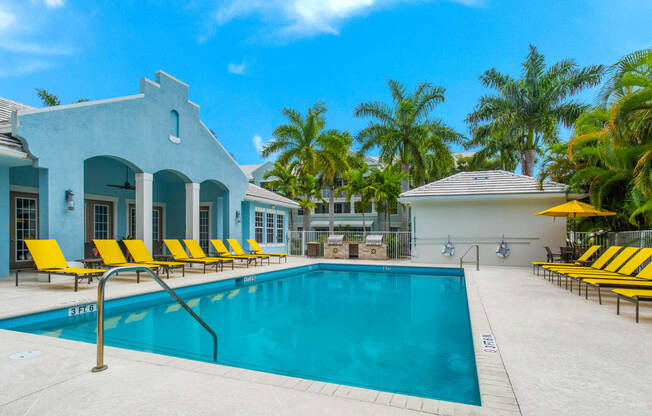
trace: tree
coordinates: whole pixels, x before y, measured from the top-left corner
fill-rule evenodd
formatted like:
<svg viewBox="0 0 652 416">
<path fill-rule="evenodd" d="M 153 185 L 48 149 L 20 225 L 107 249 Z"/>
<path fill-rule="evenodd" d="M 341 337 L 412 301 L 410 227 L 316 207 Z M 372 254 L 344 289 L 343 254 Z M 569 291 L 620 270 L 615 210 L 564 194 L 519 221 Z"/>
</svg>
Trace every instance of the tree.
<svg viewBox="0 0 652 416">
<path fill-rule="evenodd" d="M 484 72 L 480 77 L 481 83 L 486 87 L 496 91 L 496 94 L 482 96 L 474 110 L 465 118 L 473 134 L 472 140 L 480 144 L 492 138 L 504 136 L 517 147 L 523 175 L 533 176 L 536 154 L 542 153 L 542 146 L 558 142 L 558 128 L 560 124 L 570 127 L 574 122 L 588 107 L 570 98 L 584 89 L 598 85 L 604 70 L 602 65 L 590 66 L 581 68 L 572 60 L 563 60 L 547 68 L 543 57 L 532 44 L 530 51 L 523 64 L 523 72 L 520 79 L 515 79 L 492 68 Z"/>
<path fill-rule="evenodd" d="M 55 95 L 51 93 L 44 89 L 35 88 L 37 94 L 42 102 L 44 107 L 48 107 L 57 106 L 61 104 L 60 99 Z M 76 101 L 76 103 L 88 102 L 90 100 L 87 98 L 81 98 Z"/>
<path fill-rule="evenodd" d="M 295 110 L 286 108 L 281 112 L 290 122 L 277 127 L 273 133 L 273 139 L 264 146 L 262 152 L 263 157 L 268 157 L 274 154 L 278 154 L 277 162 L 286 165 L 292 162 L 297 162 L 295 173 L 299 176 L 302 188 L 306 193 L 301 194 L 304 199 L 309 195 L 314 195 L 314 187 L 308 186 L 313 182 L 306 177 L 315 177 L 320 174 L 324 183 L 332 189 L 332 178 L 339 171 L 344 171 L 347 167 L 346 156 L 348 149 L 346 134 L 333 129 L 325 130 L 325 115 L 326 109 L 323 103 L 318 102 L 309 108 L 305 117 Z M 310 230 L 310 214 L 315 205 L 306 201 L 304 211 L 304 230 Z"/>
<path fill-rule="evenodd" d="M 358 205 L 362 213 L 363 231 L 366 235 L 366 230 L 365 211 L 371 207 L 371 203 L 373 191 L 370 180 L 368 176 L 369 172 L 367 166 L 362 166 L 360 168 L 348 171 L 344 176 L 345 183 L 342 189 L 346 195 L 346 201 L 350 203 L 352 197 L 356 196 L 360 198 Z"/>
<path fill-rule="evenodd" d="M 500 169 L 507 171 L 514 171 L 519 163 L 518 141 L 518 137 L 514 137 L 513 132 L 506 132 L 500 133 L 494 132 L 487 136 L 472 135 L 474 136 L 463 145 L 468 149 L 478 146 L 482 146 L 470 159 L 468 166 L 473 170 Z"/>
<path fill-rule="evenodd" d="M 273 168 L 265 173 L 264 178 L 265 179 L 273 178 L 273 180 L 266 182 L 264 186 L 268 189 L 271 189 L 292 200 L 296 200 L 300 193 L 300 184 L 298 179 L 294 172 L 296 169 L 297 162 L 293 162 L 288 166 L 275 162 Z M 290 210 L 289 224 L 291 230 L 293 227 L 293 219 L 292 210 Z"/>
<path fill-rule="evenodd" d="M 372 169 L 369 176 L 370 180 L 370 187 L 378 214 L 378 221 L 380 224 L 380 215 L 383 214 L 384 218 L 384 225 L 385 231 L 389 231 L 390 219 L 389 219 L 391 208 L 398 203 L 398 198 L 401 192 L 401 184 L 405 179 L 407 174 L 391 165 L 382 170 L 376 168 Z"/>
<path fill-rule="evenodd" d="M 334 229 L 334 198 L 337 191 L 334 185 L 339 173 L 346 171 L 349 167 L 348 162 L 348 157 L 349 151 L 352 141 L 348 133 L 342 133 L 332 130 L 331 132 L 322 143 L 322 152 L 328 156 L 328 163 L 319 162 L 320 178 L 327 190 L 329 200 L 328 204 L 329 210 L 329 233 L 333 233 Z"/>
<path fill-rule="evenodd" d="M 42 101 L 44 107 L 46 107 L 57 106 L 61 104 L 60 99 L 55 95 L 50 93 L 44 89 L 35 88 L 38 96 Z"/>
<path fill-rule="evenodd" d="M 442 122 L 431 118 L 431 112 L 436 106 L 444 101 L 445 88 L 425 82 L 418 84 L 412 92 L 408 93 L 404 85 L 396 80 L 389 80 L 388 85 L 392 99 L 392 104 L 375 101 L 361 103 L 354 110 L 355 117 L 368 117 L 372 119 L 369 125 L 358 134 L 357 139 L 361 144 L 361 153 L 376 147 L 380 148 L 380 159 L 387 165 L 399 162 L 401 170 L 405 175 L 400 187 L 403 192 L 409 190 L 409 173 L 415 173 L 417 181 L 422 181 L 427 169 L 427 163 L 424 155 L 434 147 L 438 147 L 442 151 L 447 151 L 438 146 L 432 146 L 434 140 L 444 141 L 461 137 Z M 408 229 L 408 212 L 405 208 L 402 212 L 402 229 Z"/>
</svg>

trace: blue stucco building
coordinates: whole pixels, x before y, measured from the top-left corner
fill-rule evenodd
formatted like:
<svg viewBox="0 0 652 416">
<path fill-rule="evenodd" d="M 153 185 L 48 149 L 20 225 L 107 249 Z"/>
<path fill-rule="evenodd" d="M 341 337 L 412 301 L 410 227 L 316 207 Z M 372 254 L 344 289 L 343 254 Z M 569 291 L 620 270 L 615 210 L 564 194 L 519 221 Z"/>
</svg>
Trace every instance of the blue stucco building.
<svg viewBox="0 0 652 416">
<path fill-rule="evenodd" d="M 72 260 L 90 256 L 93 238 L 140 238 L 155 254 L 163 251 L 162 238 L 194 238 L 208 250 L 210 238 L 258 239 L 270 251 L 286 251 L 289 210 L 299 208 L 295 202 L 249 183 L 248 177 L 200 119 L 199 106 L 188 100 L 188 85 L 159 70 L 154 81 L 143 78 L 140 82 L 140 93 L 131 96 L 38 109 L 0 98 L 0 224 L 7 233 L 0 243 L 0 276 L 8 276 L 11 268 L 31 267 L 31 260 L 22 241 L 27 238 L 52 238 L 58 241 L 67 259 Z"/>
</svg>

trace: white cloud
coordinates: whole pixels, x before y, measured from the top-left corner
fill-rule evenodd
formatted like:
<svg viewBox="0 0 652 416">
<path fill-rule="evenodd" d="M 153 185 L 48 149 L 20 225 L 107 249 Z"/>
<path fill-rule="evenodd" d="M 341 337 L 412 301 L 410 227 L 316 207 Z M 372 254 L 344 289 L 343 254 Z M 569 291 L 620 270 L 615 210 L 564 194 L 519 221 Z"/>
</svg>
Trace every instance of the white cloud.
<svg viewBox="0 0 652 416">
<path fill-rule="evenodd" d="M 262 138 L 260 135 L 254 135 L 253 140 L 253 142 L 254 146 L 259 154 L 262 153 L 262 152 L 264 145 Z"/>
<path fill-rule="evenodd" d="M 400 3 L 428 2 L 433 0 L 223 0 L 218 7 L 214 17 L 218 25 L 223 25 L 235 19 L 248 17 L 254 15 L 258 16 L 275 27 L 274 31 L 276 35 L 301 37 L 314 36 L 320 34 L 338 34 L 343 23 L 346 19 L 369 12 L 380 7 L 387 7 Z M 472 7 L 483 5 L 484 0 L 448 0 Z"/>
<path fill-rule="evenodd" d="M 245 74 L 246 70 L 246 62 L 244 61 L 239 64 L 234 63 L 230 62 L 227 67 L 228 72 L 234 74 L 241 75 Z"/>
<path fill-rule="evenodd" d="M 0 50 L 5 50 L 11 52 L 18 53 L 42 55 L 72 55 L 75 53 L 75 49 L 67 46 L 53 45 L 43 45 L 33 42 L 16 41 L 8 39 L 0 42 Z"/>
<path fill-rule="evenodd" d="M 66 0 L 44 0 L 44 3 L 46 7 L 50 8 L 54 8 L 61 7 L 64 5 L 65 1 Z"/>
<path fill-rule="evenodd" d="M 32 73 L 48 69 L 49 69 L 53 66 L 49 63 L 44 61 L 32 61 L 14 65 L 8 65 L 3 67 L 0 71 L 0 78 L 12 77 L 31 74 Z"/>
<path fill-rule="evenodd" d="M 6 30 L 8 28 L 15 22 L 16 18 L 14 14 L 1 8 L 0 9 L 0 31 Z"/>
</svg>

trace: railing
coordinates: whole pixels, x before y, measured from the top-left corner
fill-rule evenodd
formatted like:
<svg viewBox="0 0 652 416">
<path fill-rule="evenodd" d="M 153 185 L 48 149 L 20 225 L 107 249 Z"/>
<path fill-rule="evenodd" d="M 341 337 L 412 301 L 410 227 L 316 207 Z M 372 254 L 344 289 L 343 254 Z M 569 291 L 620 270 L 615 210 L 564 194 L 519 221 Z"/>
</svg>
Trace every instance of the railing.
<svg viewBox="0 0 652 416">
<path fill-rule="evenodd" d="M 391 232 L 379 231 L 369 231 L 365 232 L 359 231 L 335 231 L 331 233 L 327 231 L 290 231 L 288 234 L 288 255 L 294 255 L 301 256 L 306 254 L 307 243 L 312 242 L 317 242 L 321 243 L 319 256 L 323 256 L 324 246 L 329 235 L 344 235 L 344 241 L 364 242 L 367 235 L 383 235 L 383 242 L 388 244 L 388 257 L 391 259 L 408 259 L 412 257 L 411 246 L 411 232 L 405 232 L 395 231 Z"/>
<path fill-rule="evenodd" d="M 641 231 L 606 232 L 572 232 L 568 233 L 567 240 L 568 244 L 576 247 L 587 248 L 592 245 L 598 244 L 603 246 L 618 245 L 623 246 L 648 247 L 652 247 L 652 230 L 645 230 Z"/>
<path fill-rule="evenodd" d="M 98 289 L 97 314 L 97 364 L 92 370 L 92 372 L 99 372 L 107 369 L 108 365 L 104 364 L 104 300 L 105 286 L 111 276 L 119 272 L 138 271 L 147 271 L 155 281 L 201 325 L 209 332 L 213 339 L 213 360 L 217 363 L 217 352 L 218 342 L 217 335 L 211 327 L 201 318 L 165 283 L 148 267 L 144 266 L 125 266 L 112 268 L 106 271 L 99 280 Z"/>
<path fill-rule="evenodd" d="M 479 244 L 472 244 L 461 257 L 460 260 L 460 269 L 464 268 L 463 267 L 464 262 L 464 258 L 470 251 L 474 246 L 477 249 L 475 250 L 476 258 L 475 262 L 476 266 L 476 271 L 479 271 Z"/>
</svg>

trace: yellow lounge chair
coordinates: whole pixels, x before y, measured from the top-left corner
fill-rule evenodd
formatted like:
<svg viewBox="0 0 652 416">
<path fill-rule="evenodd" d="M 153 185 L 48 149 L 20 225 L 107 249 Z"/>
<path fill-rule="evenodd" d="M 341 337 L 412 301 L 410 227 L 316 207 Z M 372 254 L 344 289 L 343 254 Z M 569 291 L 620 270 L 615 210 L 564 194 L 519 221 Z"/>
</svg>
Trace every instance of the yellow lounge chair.
<svg viewBox="0 0 652 416">
<path fill-rule="evenodd" d="M 220 239 L 211 239 L 210 241 L 215 249 L 218 256 L 219 257 L 227 258 L 232 259 L 237 259 L 246 261 L 248 267 L 253 260 L 255 266 L 257 262 L 258 257 L 254 255 L 244 254 L 246 255 L 235 255 L 230 253 L 224 244 Z"/>
<path fill-rule="evenodd" d="M 553 272 L 559 274 L 565 274 L 575 272 L 581 272 L 588 271 L 597 270 L 601 269 L 606 266 L 607 262 L 613 258 L 616 254 L 616 253 L 622 249 L 622 246 L 612 246 L 607 249 L 588 267 L 584 266 L 542 266 L 544 270 L 544 278 L 545 276 L 545 271 Z"/>
<path fill-rule="evenodd" d="M 279 264 L 282 257 L 283 258 L 284 258 L 286 263 L 287 261 L 287 254 L 281 253 L 270 253 L 264 252 L 255 239 L 248 239 L 247 241 L 251 247 L 254 253 L 260 255 L 267 255 L 277 257 L 279 258 Z"/>
<path fill-rule="evenodd" d="M 541 267 L 545 265 L 562 266 L 580 266 L 585 264 L 590 258 L 594 254 L 600 249 L 601 245 L 593 245 L 586 250 L 575 262 L 571 263 L 565 263 L 557 262 L 559 263 L 551 262 L 532 262 L 533 268 L 533 274 L 536 270 L 538 272 Z"/>
<path fill-rule="evenodd" d="M 193 264 L 203 264 L 203 272 L 206 273 L 206 266 L 211 264 L 215 264 L 215 270 L 217 271 L 220 265 L 219 261 L 210 260 L 194 259 L 189 257 L 178 240 L 170 239 L 164 239 L 163 241 L 175 261 Z"/>
<path fill-rule="evenodd" d="M 210 261 L 218 261 L 223 271 L 224 263 L 228 263 L 230 262 L 232 266 L 232 271 L 234 268 L 234 264 L 233 259 L 228 259 L 216 257 L 211 257 L 207 256 L 197 241 L 192 239 L 183 239 L 184 242 L 190 253 L 192 259 L 202 259 Z"/>
<path fill-rule="evenodd" d="M 635 303 L 635 320 L 637 324 L 639 321 L 639 301 L 652 301 L 652 290 L 634 289 L 614 289 L 612 290 L 617 296 L 617 314 L 620 314 L 620 299 L 622 298 L 629 301 Z"/>
<path fill-rule="evenodd" d="M 54 274 L 70 276 L 74 277 L 74 291 L 76 292 L 78 288 L 78 279 L 88 279 L 89 285 L 93 277 L 102 275 L 107 270 L 101 269 L 79 268 L 73 268 L 69 267 L 56 240 L 24 240 L 37 269 L 37 273 L 48 273 L 48 282 L 51 282 L 51 275 Z M 18 276 L 19 270 L 16 270 L 15 281 L 16 286 L 18 286 Z"/>
<path fill-rule="evenodd" d="M 579 281 L 581 287 L 582 282 L 585 286 L 585 298 L 588 298 L 588 291 L 589 287 L 595 287 L 598 292 L 599 303 L 601 304 L 601 287 L 610 288 L 635 289 L 652 289 L 652 261 L 636 275 L 636 280 L 619 279 L 591 278 L 586 278 Z"/>
<path fill-rule="evenodd" d="M 576 272 L 566 274 L 566 280 L 571 279 L 571 292 L 573 280 L 580 280 L 585 278 L 608 279 L 640 280 L 632 275 L 638 268 L 652 256 L 652 248 L 644 248 L 639 250 L 638 248 L 625 248 L 608 266 L 601 270 L 585 272 Z M 633 252 L 637 252 L 620 268 L 621 257 Z"/>
<path fill-rule="evenodd" d="M 135 262 L 147 265 L 159 266 L 164 269 L 168 279 L 171 269 L 181 268 L 182 272 L 182 277 L 185 276 L 185 263 L 181 262 L 159 261 L 154 260 L 154 259 L 142 240 L 123 240 L 126 247 Z"/>
<path fill-rule="evenodd" d="M 111 267 L 134 266 L 145 266 L 155 270 L 158 276 L 158 266 L 136 263 L 127 262 L 125 257 L 116 240 L 101 240 L 97 239 L 93 241 L 102 259 L 102 262 L 107 266 Z M 140 277 L 140 271 L 136 270 L 137 278 L 137 283 L 139 283 Z"/>
<path fill-rule="evenodd" d="M 239 243 L 236 239 L 227 239 L 227 241 L 236 255 L 247 255 L 241 247 Z M 263 259 L 267 259 L 268 260 L 268 264 L 270 264 L 270 255 L 264 254 L 251 254 L 261 259 L 261 265 Z"/>
</svg>

